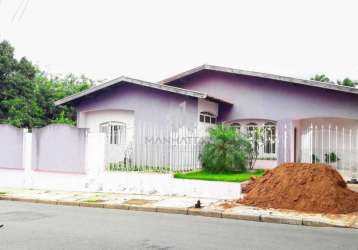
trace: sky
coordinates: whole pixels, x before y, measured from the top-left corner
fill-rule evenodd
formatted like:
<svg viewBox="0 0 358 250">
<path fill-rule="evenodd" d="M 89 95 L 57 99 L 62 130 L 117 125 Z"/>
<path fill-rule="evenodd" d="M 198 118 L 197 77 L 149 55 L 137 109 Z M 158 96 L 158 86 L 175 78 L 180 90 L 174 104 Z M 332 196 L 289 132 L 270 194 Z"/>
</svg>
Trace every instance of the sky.
<svg viewBox="0 0 358 250">
<path fill-rule="evenodd" d="M 44 70 L 52 74 L 61 74 L 74 73 L 78 75 L 83 74 L 95 80 L 109 80 L 122 75 L 154 82 L 206 63 L 216 65 L 303 78 L 308 78 L 317 73 L 324 73 L 334 80 L 348 77 L 358 80 L 358 1 L 338 0 L 296 0 L 246 1 L 212 0 L 141 0 L 114 1 L 108 0 L 0 0 L 0 40 L 8 40 L 15 48 L 17 58 L 25 56 Z"/>
</svg>

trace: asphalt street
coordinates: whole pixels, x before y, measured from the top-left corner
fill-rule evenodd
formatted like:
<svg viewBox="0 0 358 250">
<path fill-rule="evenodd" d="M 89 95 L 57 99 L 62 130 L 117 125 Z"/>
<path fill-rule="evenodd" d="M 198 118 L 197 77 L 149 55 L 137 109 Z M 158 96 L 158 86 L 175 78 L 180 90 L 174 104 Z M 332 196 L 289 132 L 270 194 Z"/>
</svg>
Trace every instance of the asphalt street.
<svg viewBox="0 0 358 250">
<path fill-rule="evenodd" d="M 193 216 L 155 213 L 79 207 L 61 206 L 5 201 L 0 201 L 0 224 L 4 225 L 0 230 L 0 249 L 32 249 L 36 250 L 47 249 L 175 249 L 284 249 L 358 249 L 358 230 L 337 228 L 317 228 L 311 227 L 264 223 Z"/>
</svg>

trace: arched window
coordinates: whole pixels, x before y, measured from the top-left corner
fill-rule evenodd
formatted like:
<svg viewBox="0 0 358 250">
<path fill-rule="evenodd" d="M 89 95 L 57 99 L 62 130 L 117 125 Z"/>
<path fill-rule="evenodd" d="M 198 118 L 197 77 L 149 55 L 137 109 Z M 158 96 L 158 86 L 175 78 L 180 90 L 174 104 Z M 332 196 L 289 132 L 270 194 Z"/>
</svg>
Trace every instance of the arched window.
<svg viewBox="0 0 358 250">
<path fill-rule="evenodd" d="M 213 114 L 209 112 L 201 112 L 200 114 L 199 121 L 203 123 L 214 124 L 216 124 L 217 120 L 217 117 Z"/>
<path fill-rule="evenodd" d="M 273 122 L 266 122 L 264 125 L 264 153 L 269 154 L 275 154 L 276 150 L 276 124 Z"/>
<path fill-rule="evenodd" d="M 111 121 L 109 122 L 105 122 L 100 124 L 100 132 L 105 133 L 106 135 L 107 143 L 110 144 L 117 144 L 115 145 L 121 144 L 125 144 L 126 140 L 126 127 L 124 123 L 115 121 Z"/>
<path fill-rule="evenodd" d="M 246 126 L 246 128 L 248 136 L 253 136 L 254 134 L 255 129 L 257 129 L 258 125 L 256 123 L 250 122 L 252 123 L 248 123 Z"/>
<path fill-rule="evenodd" d="M 259 151 L 259 147 L 258 138 L 256 138 L 256 134 L 255 131 L 258 127 L 258 125 L 256 123 L 252 122 L 247 124 L 246 125 L 246 129 L 247 135 L 251 142 L 252 142 L 252 146 L 257 152 Z"/>
<path fill-rule="evenodd" d="M 230 126 L 234 128 L 236 128 L 234 129 L 238 132 L 240 132 L 241 127 L 240 123 L 231 123 Z"/>
</svg>

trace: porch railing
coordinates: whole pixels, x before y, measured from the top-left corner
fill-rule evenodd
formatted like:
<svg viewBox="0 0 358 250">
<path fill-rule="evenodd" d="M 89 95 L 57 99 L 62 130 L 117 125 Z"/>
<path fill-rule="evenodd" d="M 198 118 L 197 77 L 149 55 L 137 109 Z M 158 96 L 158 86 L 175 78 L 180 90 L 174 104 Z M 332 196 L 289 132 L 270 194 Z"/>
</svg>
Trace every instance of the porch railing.
<svg viewBox="0 0 358 250">
<path fill-rule="evenodd" d="M 301 162 L 316 163 L 325 163 L 330 165 L 341 171 L 343 175 L 350 176 L 353 178 L 357 178 L 358 164 L 358 128 L 333 125 L 326 125 L 312 124 L 305 128 L 301 129 L 301 135 L 300 160 Z"/>
</svg>

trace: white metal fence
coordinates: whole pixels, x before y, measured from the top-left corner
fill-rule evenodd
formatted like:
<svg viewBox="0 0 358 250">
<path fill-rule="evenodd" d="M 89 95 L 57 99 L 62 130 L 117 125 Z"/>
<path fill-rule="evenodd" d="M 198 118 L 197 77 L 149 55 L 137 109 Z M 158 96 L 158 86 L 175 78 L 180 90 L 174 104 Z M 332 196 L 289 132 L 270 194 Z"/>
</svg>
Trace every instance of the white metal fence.
<svg viewBox="0 0 358 250">
<path fill-rule="evenodd" d="M 143 171 L 158 172 L 181 171 L 187 171 L 201 168 L 199 157 L 203 139 L 203 134 L 199 127 L 169 127 L 147 124 L 136 124 L 135 127 L 129 127 L 125 128 L 127 137 L 115 139 L 112 138 L 122 134 L 112 128 L 105 130 L 107 139 L 105 157 L 107 170 L 114 171 Z"/>
<path fill-rule="evenodd" d="M 301 148 L 300 161 L 310 163 L 326 163 L 334 167 L 345 175 L 353 178 L 357 178 L 358 164 L 358 128 L 333 125 L 328 125 L 312 124 L 309 126 L 301 129 Z"/>
</svg>

